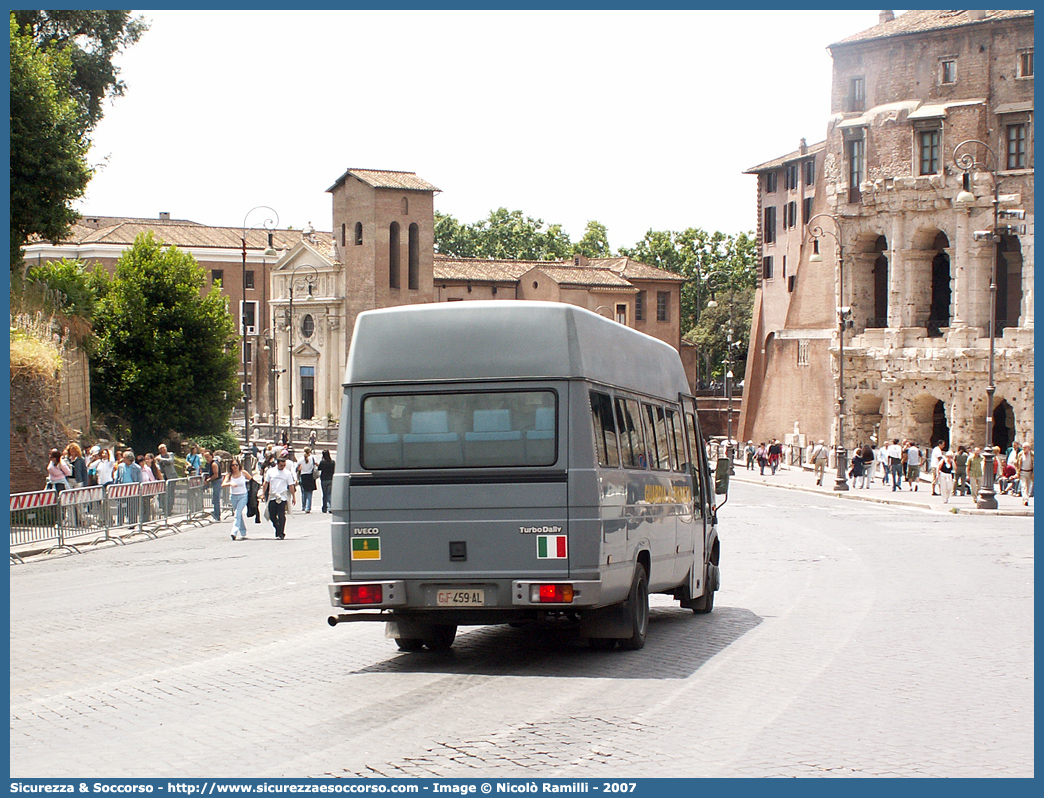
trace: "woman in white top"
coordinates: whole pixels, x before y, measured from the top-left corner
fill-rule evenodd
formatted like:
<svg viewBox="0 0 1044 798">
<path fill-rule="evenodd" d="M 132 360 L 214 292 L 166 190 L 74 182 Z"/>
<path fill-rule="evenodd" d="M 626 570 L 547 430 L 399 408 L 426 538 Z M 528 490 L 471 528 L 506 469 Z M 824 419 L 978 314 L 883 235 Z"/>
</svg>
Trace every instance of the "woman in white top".
<svg viewBox="0 0 1044 798">
<path fill-rule="evenodd" d="M 115 466 L 114 462 L 111 458 L 110 453 L 108 448 L 103 448 L 100 453 L 100 459 L 95 462 L 98 485 L 105 485 L 113 482 L 113 474 Z"/>
<path fill-rule="evenodd" d="M 317 467 L 317 461 L 313 455 L 310 447 L 305 447 L 303 459 L 297 464 L 296 470 L 299 477 L 298 481 L 302 490 L 302 508 L 305 513 L 310 513 L 313 493 L 316 487 Z"/>
<path fill-rule="evenodd" d="M 239 460 L 233 459 L 223 481 L 223 486 L 229 486 L 233 517 L 233 531 L 231 535 L 233 540 L 246 540 L 245 512 L 248 496 L 248 490 L 247 481 L 252 479 L 251 473 L 242 468 Z"/>
</svg>

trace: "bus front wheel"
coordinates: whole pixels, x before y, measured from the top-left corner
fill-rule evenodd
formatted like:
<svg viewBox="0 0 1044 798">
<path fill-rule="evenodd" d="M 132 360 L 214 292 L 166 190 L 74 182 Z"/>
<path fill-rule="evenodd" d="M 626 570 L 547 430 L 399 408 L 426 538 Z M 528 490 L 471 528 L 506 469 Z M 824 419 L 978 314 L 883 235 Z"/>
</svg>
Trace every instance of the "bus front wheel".
<svg viewBox="0 0 1044 798">
<path fill-rule="evenodd" d="M 629 638 L 622 639 L 618 642 L 621 648 L 629 650 L 638 650 L 644 647 L 649 623 L 649 605 L 648 578 L 644 565 L 639 565 L 636 569 L 630 592 L 625 604 L 632 634 Z"/>
<path fill-rule="evenodd" d="M 399 650 L 406 652 L 416 652 L 421 650 L 424 645 L 424 640 L 417 638 L 395 638 L 395 642 Z"/>
</svg>

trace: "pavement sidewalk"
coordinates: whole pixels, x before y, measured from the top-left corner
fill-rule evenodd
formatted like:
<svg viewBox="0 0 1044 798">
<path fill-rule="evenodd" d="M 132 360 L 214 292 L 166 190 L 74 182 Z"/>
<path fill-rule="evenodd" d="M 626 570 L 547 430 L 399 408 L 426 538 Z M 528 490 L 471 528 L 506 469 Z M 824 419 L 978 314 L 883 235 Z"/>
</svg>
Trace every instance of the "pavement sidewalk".
<svg viewBox="0 0 1044 798">
<path fill-rule="evenodd" d="M 767 467 L 763 477 L 757 465 L 751 470 L 747 469 L 744 462 L 737 461 L 732 480 L 833 495 L 841 499 L 910 506 L 933 511 L 966 514 L 1017 516 L 1033 517 L 1035 500 L 1030 497 L 1028 506 L 1023 505 L 1023 497 L 997 494 L 998 510 L 981 510 L 977 508 L 974 496 L 951 496 L 948 502 L 944 502 L 942 496 L 933 496 L 930 481 L 921 480 L 917 491 L 911 491 L 905 483 L 900 491 L 893 491 L 890 485 L 883 485 L 880 478 L 874 479 L 869 489 L 854 488 L 855 480 L 848 478 L 849 491 L 835 491 L 836 468 L 826 470 L 822 486 L 818 486 L 811 466 L 781 466 L 773 476 Z"/>
</svg>

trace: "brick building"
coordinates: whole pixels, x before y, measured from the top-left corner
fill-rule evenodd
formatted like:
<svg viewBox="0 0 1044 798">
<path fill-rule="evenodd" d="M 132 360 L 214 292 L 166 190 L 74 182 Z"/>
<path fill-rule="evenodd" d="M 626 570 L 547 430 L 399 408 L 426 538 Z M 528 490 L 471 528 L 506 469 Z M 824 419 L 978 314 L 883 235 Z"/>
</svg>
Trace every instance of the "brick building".
<svg viewBox="0 0 1044 798">
<path fill-rule="evenodd" d="M 985 442 L 991 271 L 997 261 L 993 442 L 1004 448 L 1013 440 L 1033 439 L 1033 11 L 911 11 L 897 17 L 882 11 L 879 25 L 832 45 L 833 69 L 831 115 L 812 190 L 800 190 L 808 215 L 830 214 L 815 221 L 827 234 L 818 240 L 822 263 L 811 257 L 814 247 L 806 219 L 773 241 L 769 208 L 783 208 L 789 197 L 768 190 L 800 153 L 750 169 L 758 176 L 759 240 L 766 269 L 756 296 L 740 431 L 743 437 L 760 439 L 790 433 L 796 425 L 811 437 L 837 441 L 838 307 L 851 308 L 852 326 L 844 340 L 845 443 L 851 447 L 872 438 L 910 437 L 924 444 L 940 439 L 979 447 Z M 1026 233 L 1002 235 L 996 248 L 974 232 L 993 229 L 995 187 L 1001 207 L 1025 210 Z M 972 202 L 958 201 L 964 173 L 955 160 L 955 148 L 968 139 L 986 143 L 961 146 L 989 168 L 970 171 Z M 839 299 L 835 231 L 843 244 L 844 295 Z M 786 281 L 777 272 L 780 255 L 787 258 Z"/>
</svg>

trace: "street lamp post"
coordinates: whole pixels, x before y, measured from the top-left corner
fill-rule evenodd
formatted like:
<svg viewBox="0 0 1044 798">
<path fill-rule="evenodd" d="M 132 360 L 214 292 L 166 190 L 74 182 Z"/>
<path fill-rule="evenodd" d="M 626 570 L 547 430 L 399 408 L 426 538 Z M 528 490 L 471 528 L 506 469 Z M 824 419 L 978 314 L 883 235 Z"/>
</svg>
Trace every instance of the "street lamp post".
<svg viewBox="0 0 1044 798">
<path fill-rule="evenodd" d="M 244 433 L 245 445 L 249 448 L 250 440 L 250 402 L 252 386 L 248 368 L 246 340 L 248 336 L 248 327 L 246 321 L 246 285 L 247 235 L 248 229 L 252 230 L 256 227 L 261 227 L 267 231 L 268 237 L 268 242 L 264 252 L 265 256 L 274 257 L 277 253 L 273 245 L 273 231 L 278 225 L 279 215 L 269 206 L 260 205 L 253 208 L 244 215 L 241 240 L 242 248 L 242 273 L 241 277 L 242 297 L 242 306 L 240 311 L 241 321 L 241 352 L 243 367 L 244 419 Z M 263 210 L 273 214 L 276 219 L 267 218 L 257 224 L 247 227 L 247 221 L 252 213 Z M 255 317 L 255 329 L 258 323 Z M 262 281 L 266 276 L 262 274 Z"/>
<path fill-rule="evenodd" d="M 711 294 L 715 289 L 715 280 L 727 281 L 729 293 L 729 324 L 726 336 L 726 352 L 724 364 L 726 370 L 725 377 L 725 392 L 727 400 L 727 435 L 726 450 L 729 456 L 730 464 L 730 474 L 735 453 L 733 446 L 732 424 L 733 372 L 734 359 L 733 354 L 734 349 L 740 345 L 738 341 L 734 341 L 734 276 L 724 272 L 711 272 L 706 275 L 705 281 Z M 717 307 L 717 300 L 711 299 L 707 304 L 708 308 Z"/>
<path fill-rule="evenodd" d="M 821 213 L 813 216 L 806 225 L 808 231 L 814 243 L 814 252 L 810 257 L 810 262 L 822 262 L 822 257 L 819 252 L 819 240 L 825 236 L 832 236 L 837 247 L 838 293 L 837 311 L 839 352 L 838 359 L 839 363 L 836 460 L 837 470 L 834 491 L 848 491 L 847 474 L 848 459 L 844 436 L 845 398 L 844 369 L 844 337 L 846 328 L 850 325 L 851 308 L 844 306 L 844 253 L 842 229 L 838 218 L 832 214 Z M 833 232 L 826 230 L 814 222 L 821 217 L 828 218 L 833 222 Z"/>
<path fill-rule="evenodd" d="M 294 382 L 293 359 L 293 324 L 294 285 L 297 278 L 297 273 L 303 269 L 313 272 L 303 277 L 308 293 L 307 300 L 311 300 L 313 296 L 313 289 L 318 280 L 318 271 L 316 267 L 310 264 L 302 263 L 292 271 L 289 281 L 289 305 L 287 315 L 288 347 L 288 395 L 289 399 L 288 426 L 288 445 L 293 448 L 293 388 Z"/>
<path fill-rule="evenodd" d="M 983 480 L 976 502 L 979 509 L 997 509 L 998 505 L 994 488 L 993 419 L 996 386 L 994 377 L 997 312 L 996 308 L 998 251 L 1004 233 L 1024 233 L 1023 227 L 999 226 L 999 220 L 1002 215 L 1008 218 L 1024 218 L 1024 210 L 1001 211 L 998 181 L 995 169 L 991 169 L 988 164 L 977 159 L 975 150 L 981 147 L 990 156 L 995 167 L 1000 163 L 997 155 L 987 144 L 979 140 L 971 139 L 960 142 L 955 148 L 953 154 L 954 164 L 963 171 L 962 188 L 954 200 L 954 207 L 965 209 L 970 213 L 976 199 L 971 190 L 971 174 L 974 170 L 990 174 L 992 185 L 992 208 L 993 224 L 991 229 L 973 232 L 975 241 L 988 241 L 992 246 L 990 281 L 989 290 L 990 294 L 988 330 L 988 373 L 986 419 L 986 435 L 983 463 Z"/>
</svg>

